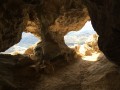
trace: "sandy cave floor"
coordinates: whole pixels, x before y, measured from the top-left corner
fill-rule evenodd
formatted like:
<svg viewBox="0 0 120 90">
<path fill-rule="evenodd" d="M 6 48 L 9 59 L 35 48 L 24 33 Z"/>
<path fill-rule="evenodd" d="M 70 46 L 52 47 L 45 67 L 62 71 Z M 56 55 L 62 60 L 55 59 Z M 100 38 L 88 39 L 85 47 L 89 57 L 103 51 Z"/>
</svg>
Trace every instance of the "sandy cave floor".
<svg viewBox="0 0 120 90">
<path fill-rule="evenodd" d="M 46 76 L 42 75 L 42 77 L 40 79 L 40 83 L 37 84 L 39 85 L 37 85 L 35 90 L 81 90 L 81 82 L 83 82 L 86 72 L 87 66 L 89 67 L 89 65 L 93 64 L 96 62 L 91 62 L 79 60 L 77 61 L 75 61 L 75 62 L 65 66 L 65 67 L 60 69 L 57 71 L 56 71 L 51 75 L 44 75 Z M 84 63 L 84 65 L 80 65 L 82 64 Z"/>
<path fill-rule="evenodd" d="M 29 90 L 82 90 L 82 83 L 84 80 L 86 76 L 88 67 L 89 67 L 94 64 L 95 64 L 95 60 L 94 62 L 92 61 L 85 61 L 81 59 L 77 59 L 79 60 L 74 60 L 71 62 L 70 63 L 66 62 L 62 65 L 58 65 L 57 68 L 56 66 L 54 72 L 48 74 L 47 72 L 47 74 L 45 73 L 39 76 L 41 77 L 37 78 L 37 81 L 31 89 L 29 87 Z"/>
<path fill-rule="evenodd" d="M 54 72 L 47 72 L 47 70 L 44 71 L 46 72 L 40 73 L 33 73 L 33 70 L 30 74 L 30 70 L 27 67 L 21 70 L 18 70 L 17 68 L 17 73 L 15 75 L 16 80 L 15 80 L 18 85 L 18 89 L 9 89 L 12 90 L 120 90 L 117 88 L 120 88 L 120 82 L 119 84 L 120 78 L 120 73 L 118 73 L 117 68 L 114 64 L 110 63 L 105 57 L 104 55 L 100 55 L 100 56 L 97 61 L 86 61 L 81 59 L 81 58 L 74 60 L 73 60 L 70 62 L 69 63 L 65 61 L 63 62 L 65 63 L 61 64 L 60 63 L 53 67 L 55 68 Z M 36 77 L 34 76 L 37 75 Z M 19 75 L 20 73 L 20 77 Z"/>
</svg>

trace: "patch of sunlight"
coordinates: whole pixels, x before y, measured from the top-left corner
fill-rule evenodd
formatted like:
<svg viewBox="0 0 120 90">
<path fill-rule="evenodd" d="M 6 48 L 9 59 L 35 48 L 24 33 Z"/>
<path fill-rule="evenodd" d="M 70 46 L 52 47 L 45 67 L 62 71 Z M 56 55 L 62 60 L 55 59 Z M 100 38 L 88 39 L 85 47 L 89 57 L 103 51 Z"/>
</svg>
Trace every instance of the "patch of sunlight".
<svg viewBox="0 0 120 90">
<path fill-rule="evenodd" d="M 97 61 L 100 55 L 100 53 L 94 53 L 90 56 L 84 56 L 83 55 L 82 60 L 89 61 Z"/>
</svg>

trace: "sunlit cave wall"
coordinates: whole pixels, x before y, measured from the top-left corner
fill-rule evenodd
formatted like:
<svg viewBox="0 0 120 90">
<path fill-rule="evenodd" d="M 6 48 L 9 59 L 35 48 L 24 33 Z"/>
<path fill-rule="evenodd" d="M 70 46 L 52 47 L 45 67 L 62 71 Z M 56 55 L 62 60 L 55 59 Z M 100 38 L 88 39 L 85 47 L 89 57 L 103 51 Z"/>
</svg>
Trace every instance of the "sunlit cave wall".
<svg viewBox="0 0 120 90">
<path fill-rule="evenodd" d="M 72 31 L 68 33 L 68 34 L 64 36 L 64 38 L 66 45 L 70 47 L 76 45 L 80 45 L 84 44 L 86 40 L 87 40 L 89 36 L 95 34 L 96 33 L 93 28 L 91 24 L 91 21 L 87 21 L 83 28 L 81 30 L 77 31 Z"/>
<path fill-rule="evenodd" d="M 93 28 L 91 24 L 91 21 L 87 21 L 83 28 L 80 30 L 76 31 L 72 31 L 70 32 L 66 35 L 64 37 L 65 42 L 67 46 L 71 47 L 72 46 L 79 45 L 83 45 L 88 38 L 90 36 L 96 33 Z M 7 54 L 15 52 L 18 52 L 22 54 L 26 51 L 24 50 L 26 50 L 31 46 L 38 42 L 39 40 L 40 42 L 40 39 L 36 37 L 32 34 L 31 33 L 27 33 L 23 32 L 22 34 L 22 38 L 20 42 L 16 44 L 4 52 L 1 53 Z"/>
<path fill-rule="evenodd" d="M 65 42 L 67 46 L 71 47 L 72 46 L 79 45 L 83 45 L 90 35 L 92 35 L 96 33 L 93 28 L 91 24 L 91 21 L 87 21 L 83 28 L 81 30 L 77 31 L 72 31 L 70 32 L 66 35 L 64 37 Z M 23 32 L 22 34 L 22 38 L 20 42 L 16 44 L 4 52 L 1 53 L 7 54 L 15 52 L 18 52 L 22 54 L 26 51 L 24 50 L 26 50 L 31 46 L 38 42 L 39 40 L 40 42 L 40 39 L 36 37 L 32 34 L 31 33 L 27 33 Z"/>
<path fill-rule="evenodd" d="M 98 46 L 97 41 L 98 43 L 98 37 L 99 37 L 95 31 L 94 30 L 91 24 L 91 21 L 87 21 L 83 28 L 77 31 L 73 31 L 69 32 L 65 37 L 64 35 L 64 38 L 66 45 L 76 51 L 76 53 L 83 59 L 81 60 L 92 61 L 97 61 L 98 59 L 101 54 L 101 53 Z"/>
<path fill-rule="evenodd" d="M 39 41 L 41 41 L 39 39 L 32 34 L 31 33 L 27 33 L 23 32 L 22 34 L 22 38 L 20 42 L 16 44 L 4 52 L 1 53 L 8 54 L 15 52 L 18 52 L 22 54 L 26 51 L 24 50 L 26 50 L 31 46 L 38 42 Z"/>
</svg>

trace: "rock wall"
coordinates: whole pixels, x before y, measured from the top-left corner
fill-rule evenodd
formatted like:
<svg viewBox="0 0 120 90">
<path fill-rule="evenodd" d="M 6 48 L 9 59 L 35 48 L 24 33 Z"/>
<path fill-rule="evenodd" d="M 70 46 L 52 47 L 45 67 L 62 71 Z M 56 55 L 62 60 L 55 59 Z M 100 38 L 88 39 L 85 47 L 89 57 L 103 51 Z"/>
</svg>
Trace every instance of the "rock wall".
<svg viewBox="0 0 120 90">
<path fill-rule="evenodd" d="M 23 17 L 22 12 L 22 4 L 21 6 L 22 2 L 21 1 L 9 0 L 1 0 L 0 3 L 0 52 L 3 51 L 7 50 L 8 48 L 17 43 L 20 41 L 22 32 L 23 30 L 23 28 L 21 24 L 22 24 Z"/>
<path fill-rule="evenodd" d="M 40 21 L 41 27 L 41 31 L 42 35 L 41 37 L 43 41 L 43 51 L 45 56 L 49 56 L 44 59 L 49 59 L 57 56 L 62 53 L 71 53 L 70 49 L 65 44 L 64 39 L 64 35 L 68 32 L 72 30 L 79 30 L 85 23 L 88 19 L 89 18 L 87 12 L 86 8 L 83 5 L 81 1 L 67 0 L 66 0 L 62 2 L 58 0 L 51 0 L 48 2 L 49 1 L 45 1 L 41 3 L 43 5 L 37 7 L 36 12 L 38 12 L 38 17 Z M 41 10 L 38 10 L 38 8 L 41 8 Z M 50 6 L 50 7 L 47 6 L 51 5 Z"/>
<path fill-rule="evenodd" d="M 82 90 L 119 90 L 120 86 L 119 79 L 120 81 L 120 72 L 119 67 L 118 67 L 114 64 L 108 61 L 106 57 L 102 54 L 101 54 L 98 59 L 99 60 L 95 62 L 95 63 L 88 67 L 86 71 L 87 71 L 87 75 L 86 73 L 85 78 L 83 82 L 82 83 Z"/>
<path fill-rule="evenodd" d="M 81 45 L 79 51 L 82 57 L 83 56 L 90 56 L 94 53 L 99 53 L 100 51 L 98 45 L 97 41 L 98 43 L 98 35 L 96 34 L 92 34 L 94 35 L 89 36 L 87 40 L 86 39 L 85 44 Z"/>
<path fill-rule="evenodd" d="M 86 8 L 81 1 L 82 0 L 66 0 L 62 1 L 58 0 L 21 0 L 17 1 L 13 0 L 5 0 L 0 2 L 1 4 L 0 8 L 1 12 L 0 17 L 0 52 L 7 50 L 8 48 L 17 43 L 20 41 L 22 32 L 30 32 L 36 36 L 41 38 L 42 40 L 42 50 L 44 54 L 44 56 L 48 56 L 44 59 L 49 59 L 57 56 L 62 53 L 70 53 L 71 51 L 67 46 L 64 41 L 64 35 L 66 35 L 69 31 L 81 29 L 89 18 L 88 13 Z"/>
<path fill-rule="evenodd" d="M 43 56 L 45 60 L 50 60 L 59 56 L 57 59 L 64 58 L 61 54 L 70 56 L 71 51 L 64 42 L 64 35 L 73 30 L 77 30 L 81 29 L 89 18 L 88 13 L 86 8 L 80 0 L 0 0 L 0 52 L 4 51 L 13 45 L 19 42 L 21 38 L 22 32 L 30 32 L 42 39 L 42 42 L 37 44 L 36 48 L 30 48 L 31 52 L 26 52 L 26 54 L 35 52 L 36 57 L 38 55 L 37 60 L 40 55 L 42 56 L 39 59 Z M 89 14 L 94 28 L 97 32 L 99 36 L 98 42 L 101 52 L 102 50 L 108 59 L 117 64 L 120 65 L 120 60 L 119 62 L 120 56 L 119 57 L 120 50 L 120 35 L 119 37 L 120 31 L 119 27 L 120 21 L 119 23 L 120 15 L 119 11 L 120 9 L 120 5 L 119 7 L 120 1 L 118 0 L 83 0 L 88 8 Z M 104 59 L 95 63 L 87 69 L 89 73 L 84 77 L 80 71 L 81 69 L 82 63 L 77 63 L 70 67 L 65 68 L 62 73 L 58 73 L 58 81 L 63 87 L 60 86 L 60 88 L 65 89 L 75 89 L 92 90 L 118 90 L 120 87 L 120 82 L 119 84 L 120 78 L 119 67 L 118 67 Z M 49 82 L 38 85 L 38 82 L 36 81 L 35 76 L 38 75 L 40 67 L 38 62 L 36 66 L 36 61 L 30 58 L 25 55 L 18 55 L 14 56 L 10 55 L 4 55 L 0 54 L 0 90 L 9 90 L 7 89 L 16 90 L 17 88 L 21 88 L 17 90 L 21 90 L 23 89 L 28 90 L 29 87 L 32 90 L 35 85 L 39 86 L 41 85 L 49 87 L 48 83 Z M 56 80 L 47 77 L 47 79 L 50 83 L 50 84 L 54 85 L 53 83 L 57 82 L 51 82 Z M 87 64 L 85 63 L 82 68 L 84 73 L 86 71 L 85 67 Z M 61 80 L 67 82 L 67 86 L 60 82 Z M 34 79 L 37 83 L 30 82 Z M 79 72 L 81 77 L 80 77 L 82 81 L 79 80 Z M 59 79 L 63 74 L 63 78 Z M 75 81 L 79 82 L 77 85 Z M 33 56 L 32 58 L 37 58 Z M 71 79 L 71 74 L 73 75 Z M 78 74 L 76 77 L 76 73 Z M 28 85 L 26 88 L 26 84 Z M 38 81 L 38 76 L 37 79 Z"/>
<path fill-rule="evenodd" d="M 120 5 L 119 7 L 120 1 L 118 0 L 83 0 L 87 6 L 88 8 L 89 13 L 92 23 L 94 29 L 95 29 L 99 36 L 98 43 L 101 51 L 106 55 L 109 60 L 119 65 L 120 65 L 120 54 L 119 56 L 120 50 L 120 35 L 119 37 L 120 31 L 120 26 L 119 28 L 120 24 Z"/>
</svg>

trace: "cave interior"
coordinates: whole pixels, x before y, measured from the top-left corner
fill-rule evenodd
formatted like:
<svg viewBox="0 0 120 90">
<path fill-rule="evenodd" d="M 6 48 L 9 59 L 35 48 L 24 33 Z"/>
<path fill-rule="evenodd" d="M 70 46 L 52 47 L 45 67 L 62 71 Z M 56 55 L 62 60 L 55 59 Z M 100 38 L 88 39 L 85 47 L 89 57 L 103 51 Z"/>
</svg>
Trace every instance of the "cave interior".
<svg viewBox="0 0 120 90">
<path fill-rule="evenodd" d="M 120 68 L 119 70 L 120 62 L 120 31 L 119 26 L 120 22 L 120 5 L 119 7 L 120 1 L 118 0 L 60 0 L 1 0 L 0 3 L 0 52 L 4 52 L 15 44 L 19 43 L 22 37 L 22 32 L 30 33 L 37 37 L 40 41 L 30 47 L 22 54 L 18 53 L 10 54 L 4 54 L 0 53 L 0 90 L 58 90 L 56 89 L 63 90 L 120 90 Z M 78 49 L 81 47 L 70 48 L 66 45 L 64 40 L 64 36 L 71 31 L 77 31 L 82 29 L 86 22 L 90 20 L 95 31 L 97 32 L 98 36 L 94 35 L 93 37 L 97 38 L 95 44 L 87 43 L 86 45 L 92 47 L 93 52 L 100 52 L 102 56 L 99 56 L 99 60 L 94 62 L 77 60 L 82 59 L 80 54 L 78 54 Z M 68 77 L 67 81 L 61 80 L 66 77 Z M 91 54 L 90 51 L 86 51 L 86 54 Z M 84 73 L 83 77 L 80 73 Z M 44 79 L 42 82 L 40 78 Z"/>
</svg>

